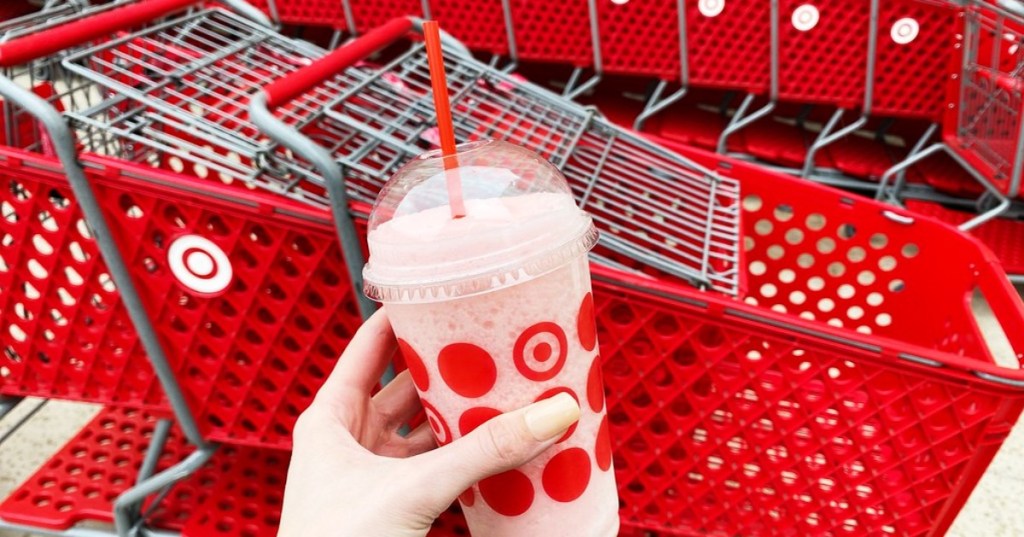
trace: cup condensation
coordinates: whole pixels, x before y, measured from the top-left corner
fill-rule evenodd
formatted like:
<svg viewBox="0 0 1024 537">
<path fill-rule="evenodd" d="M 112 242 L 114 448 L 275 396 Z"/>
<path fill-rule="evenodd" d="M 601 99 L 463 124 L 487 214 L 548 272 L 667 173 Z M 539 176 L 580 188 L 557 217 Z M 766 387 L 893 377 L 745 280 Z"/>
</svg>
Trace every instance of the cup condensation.
<svg viewBox="0 0 1024 537">
<path fill-rule="evenodd" d="M 580 403 L 582 417 L 551 448 L 525 466 L 481 481 L 459 497 L 472 534 L 482 536 L 560 535 L 570 537 L 611 537 L 618 534 L 618 501 L 614 476 L 587 254 L 598 238 L 589 216 L 577 208 L 567 183 L 555 167 L 531 151 L 506 143 L 491 141 L 459 145 L 457 168 L 445 171 L 441 155 L 429 152 L 405 165 L 384 187 L 371 213 L 369 235 L 370 259 L 364 271 L 366 294 L 384 304 L 438 444 L 446 444 L 466 434 L 496 415 L 566 391 Z M 465 200 L 466 216 L 454 219 L 450 213 L 446 183 L 449 174 L 457 174 Z"/>
</svg>

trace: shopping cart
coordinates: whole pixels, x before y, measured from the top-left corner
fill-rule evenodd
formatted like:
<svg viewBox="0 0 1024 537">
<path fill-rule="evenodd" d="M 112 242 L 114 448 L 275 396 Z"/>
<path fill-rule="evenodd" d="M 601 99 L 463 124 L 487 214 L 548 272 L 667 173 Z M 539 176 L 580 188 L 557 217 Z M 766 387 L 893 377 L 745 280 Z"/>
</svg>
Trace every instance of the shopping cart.
<svg viewBox="0 0 1024 537">
<path fill-rule="evenodd" d="M 102 105 L 104 92 L 61 68 L 56 59 L 69 48 L 155 19 L 186 7 L 189 2 L 161 0 L 85 13 L 73 22 L 0 44 L 0 61 L 11 68 L 12 76 L 0 79 L 13 133 L 7 144 L 60 159 L 60 164 L 16 152 L 5 153 L 2 259 L 0 305 L 4 337 L 0 368 L 0 394 L 62 398 L 173 410 L 190 441 L 202 446 L 210 438 L 257 444 L 288 445 L 291 425 L 319 384 L 313 377 L 326 374 L 359 321 L 357 303 L 328 217 L 321 212 L 273 195 L 153 169 L 147 161 L 141 166 L 99 157 L 79 157 L 78 151 L 102 152 L 106 148 L 77 143 L 58 111 Z M 301 375 L 282 361 L 287 357 L 305 365 Z M 118 147 L 114 156 L 132 158 L 132 151 Z M 49 75 L 32 79 L 42 65 Z M 240 410 L 239 403 L 255 408 L 253 413 Z"/>
<path fill-rule="evenodd" d="M 1021 58 L 1018 50 L 1024 30 L 1024 13 L 1013 8 L 1013 3 L 973 1 L 965 5 L 958 29 L 963 38 L 956 48 L 954 75 L 950 77 L 947 100 L 949 104 L 942 128 L 942 140 L 927 146 L 921 144 L 903 161 L 886 172 L 879 186 L 877 197 L 899 203 L 905 183 L 902 173 L 915 164 L 936 154 L 947 154 L 985 189 L 977 204 L 979 215 L 960 225 L 960 229 L 969 230 L 1005 212 L 1020 192 L 1022 136 L 1020 79 L 1021 75 Z M 925 137 L 931 137 L 936 128 L 927 132 Z"/>
<path fill-rule="evenodd" d="M 532 149 L 563 170 L 581 207 L 591 212 L 603 234 L 601 244 L 606 249 L 702 287 L 733 295 L 741 291 L 738 267 L 738 191 L 734 181 L 665 150 L 596 116 L 593 110 L 565 100 L 538 87 L 487 66 L 452 48 L 446 60 L 456 133 L 460 140 L 503 139 Z M 380 67 L 360 63 L 370 54 L 404 38 L 416 25 L 411 19 L 396 19 L 303 69 L 283 77 L 253 96 L 249 117 L 279 144 L 315 165 L 328 186 L 347 184 L 349 197 L 371 203 L 384 182 L 403 162 L 436 145 L 436 134 L 424 46 L 418 43 Z M 309 125 L 310 102 L 329 94 L 321 124 Z M 341 73 L 357 80 L 342 92 L 332 92 L 322 83 Z M 332 192 L 332 197 L 340 200 L 344 192 Z"/>
</svg>

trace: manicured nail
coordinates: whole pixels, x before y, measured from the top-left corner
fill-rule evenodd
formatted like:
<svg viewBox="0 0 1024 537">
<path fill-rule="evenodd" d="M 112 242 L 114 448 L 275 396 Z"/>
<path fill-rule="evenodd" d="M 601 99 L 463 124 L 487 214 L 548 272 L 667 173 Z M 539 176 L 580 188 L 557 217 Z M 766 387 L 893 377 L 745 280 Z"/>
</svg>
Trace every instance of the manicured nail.
<svg viewBox="0 0 1024 537">
<path fill-rule="evenodd" d="M 578 420 L 580 416 L 580 408 L 572 396 L 566 393 L 559 393 L 553 397 L 540 401 L 529 406 L 524 415 L 526 425 L 532 436 L 539 441 L 545 441 L 561 435 L 567 428 Z"/>
</svg>

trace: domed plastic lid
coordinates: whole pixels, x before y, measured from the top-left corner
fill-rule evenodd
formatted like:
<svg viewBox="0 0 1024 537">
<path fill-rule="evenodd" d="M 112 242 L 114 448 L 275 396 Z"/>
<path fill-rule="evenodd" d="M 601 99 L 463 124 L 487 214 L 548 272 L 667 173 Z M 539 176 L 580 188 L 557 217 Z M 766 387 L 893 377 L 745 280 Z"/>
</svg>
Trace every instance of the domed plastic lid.
<svg viewBox="0 0 1024 537">
<path fill-rule="evenodd" d="M 440 151 L 429 152 L 409 162 L 388 181 L 376 200 L 369 222 L 369 261 L 364 269 L 365 293 L 371 298 L 385 302 L 419 303 L 445 300 L 488 292 L 530 280 L 558 268 L 587 252 L 597 242 L 597 232 L 589 215 L 578 209 L 567 183 L 559 171 L 540 156 L 520 147 L 497 140 L 458 145 L 458 167 L 446 171 Z M 460 181 L 466 216 L 452 217 L 446 179 L 454 173 Z"/>
</svg>

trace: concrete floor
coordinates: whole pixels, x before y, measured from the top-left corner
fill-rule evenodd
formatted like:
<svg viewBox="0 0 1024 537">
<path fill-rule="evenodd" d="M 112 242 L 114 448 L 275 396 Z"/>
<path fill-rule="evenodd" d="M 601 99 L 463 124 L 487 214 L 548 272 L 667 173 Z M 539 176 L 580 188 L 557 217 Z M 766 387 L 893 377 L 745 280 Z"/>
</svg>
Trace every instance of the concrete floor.
<svg viewBox="0 0 1024 537">
<path fill-rule="evenodd" d="M 954 523 L 948 535 L 955 537 L 1007 537 L 1024 535 L 1024 510 L 1017 503 L 1024 488 L 1024 423 L 1018 423 Z M 64 402 L 49 402 L 23 427 L 6 442 L 0 445 L 0 498 L 4 498 L 58 449 L 96 413 L 97 406 Z M 34 407 L 36 402 L 31 400 L 25 402 L 0 421 L 0 437 L 10 428 L 12 423 Z M 987 335 L 997 331 L 984 304 L 975 302 L 978 322 Z M 1004 359 L 1013 354 L 997 338 L 989 337 L 995 353 Z M 0 530 L 0 537 L 42 537 L 23 533 Z"/>
</svg>

